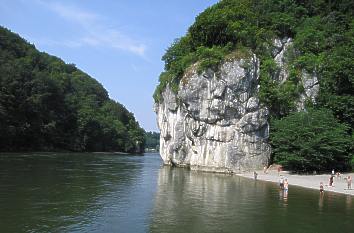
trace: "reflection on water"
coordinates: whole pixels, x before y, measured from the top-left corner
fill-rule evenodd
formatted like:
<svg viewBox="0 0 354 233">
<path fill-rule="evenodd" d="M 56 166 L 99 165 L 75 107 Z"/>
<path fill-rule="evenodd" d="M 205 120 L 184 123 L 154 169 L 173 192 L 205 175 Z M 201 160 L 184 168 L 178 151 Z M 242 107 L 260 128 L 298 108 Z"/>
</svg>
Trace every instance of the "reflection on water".
<svg viewBox="0 0 354 233">
<path fill-rule="evenodd" d="M 353 232 L 354 222 L 354 210 L 350 204 L 353 198 L 349 196 L 338 195 L 331 193 L 326 193 L 322 196 L 316 191 L 293 187 L 287 192 L 279 189 L 278 185 L 233 176 L 217 174 L 196 172 L 178 168 L 162 167 L 159 172 L 158 185 L 153 213 L 153 217 L 150 227 L 150 232 L 338 232 L 338 227 L 335 223 L 340 223 L 341 232 Z"/>
<path fill-rule="evenodd" d="M 161 166 L 161 160 L 158 154 L 147 154 L 143 156 L 119 156 L 112 154 L 55 154 L 0 154 L 0 232 L 172 232 L 332 232 L 353 232 L 354 216 L 353 197 L 326 192 L 321 196 L 319 192 L 290 186 L 289 192 L 285 193 L 275 184 L 251 180 L 235 176 L 191 171 L 187 169 L 175 168 Z"/>
<path fill-rule="evenodd" d="M 353 211 L 352 205 L 352 201 L 354 199 L 350 196 L 346 196 L 346 208 L 347 212 Z M 354 219 L 353 220 L 354 222 Z"/>
<path fill-rule="evenodd" d="M 324 192 L 320 192 L 319 197 L 319 203 L 318 201 L 319 205 L 318 203 L 319 208 L 319 212 L 322 212 L 324 203 Z"/>
<path fill-rule="evenodd" d="M 106 228 L 102 224 L 109 219 L 102 219 L 102 216 L 113 213 L 118 217 L 120 212 L 114 213 L 117 209 L 122 208 L 137 180 L 141 174 L 142 166 L 140 157 L 123 158 L 112 155 L 80 154 L 45 154 L 1 154 L 0 159 L 0 226 L 1 232 L 51 232 L 56 231 L 81 232 L 85 229 L 92 231 Z M 114 229 L 118 227 L 110 227 Z"/>
</svg>

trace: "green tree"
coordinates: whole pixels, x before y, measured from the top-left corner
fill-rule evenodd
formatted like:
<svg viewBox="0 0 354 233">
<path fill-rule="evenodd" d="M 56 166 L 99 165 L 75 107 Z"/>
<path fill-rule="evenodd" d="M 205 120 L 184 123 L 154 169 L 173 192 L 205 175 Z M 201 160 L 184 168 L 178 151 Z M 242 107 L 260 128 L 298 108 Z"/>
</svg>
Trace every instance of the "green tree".
<svg viewBox="0 0 354 233">
<path fill-rule="evenodd" d="M 331 111 L 324 109 L 315 110 L 311 108 L 309 111 L 293 113 L 279 120 L 274 120 L 272 123 L 271 143 L 273 147 L 273 158 L 274 162 L 279 163 L 292 170 L 303 171 L 327 171 L 333 169 L 344 170 L 348 169 L 350 165 L 352 146 L 354 141 L 348 134 L 349 127 L 341 123 L 336 119 Z"/>
</svg>

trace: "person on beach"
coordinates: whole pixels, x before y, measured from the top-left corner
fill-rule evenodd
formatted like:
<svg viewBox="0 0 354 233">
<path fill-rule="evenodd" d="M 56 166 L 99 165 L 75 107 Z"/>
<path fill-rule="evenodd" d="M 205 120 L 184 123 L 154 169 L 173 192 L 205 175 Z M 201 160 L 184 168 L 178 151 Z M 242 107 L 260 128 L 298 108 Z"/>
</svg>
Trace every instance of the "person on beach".
<svg viewBox="0 0 354 233">
<path fill-rule="evenodd" d="M 264 166 L 264 170 L 263 170 L 266 175 L 267 173 L 267 166 Z"/>
<path fill-rule="evenodd" d="M 281 171 L 281 167 L 279 165 L 277 169 L 278 173 L 278 177 L 279 176 Z"/>
<path fill-rule="evenodd" d="M 287 192 L 288 192 L 288 181 L 286 178 L 284 181 L 284 191 Z"/>
<path fill-rule="evenodd" d="M 284 188 L 284 179 L 282 175 L 279 180 L 279 186 L 282 191 Z"/>
<path fill-rule="evenodd" d="M 341 173 L 339 172 L 336 173 L 336 178 L 339 179 L 341 179 Z"/>
<path fill-rule="evenodd" d="M 320 193 L 323 193 L 324 191 L 324 189 L 323 182 L 320 182 Z"/>
<path fill-rule="evenodd" d="M 351 190 L 351 186 L 352 180 L 351 176 L 348 176 L 347 179 L 347 186 L 348 190 Z"/>
<path fill-rule="evenodd" d="M 329 179 L 329 186 L 332 187 L 333 187 L 333 177 L 335 176 L 331 175 Z"/>
<path fill-rule="evenodd" d="M 335 172 L 333 168 L 332 171 L 332 176 L 334 176 Z"/>
<path fill-rule="evenodd" d="M 257 180 L 258 173 L 255 171 L 254 172 L 254 179 Z"/>
</svg>

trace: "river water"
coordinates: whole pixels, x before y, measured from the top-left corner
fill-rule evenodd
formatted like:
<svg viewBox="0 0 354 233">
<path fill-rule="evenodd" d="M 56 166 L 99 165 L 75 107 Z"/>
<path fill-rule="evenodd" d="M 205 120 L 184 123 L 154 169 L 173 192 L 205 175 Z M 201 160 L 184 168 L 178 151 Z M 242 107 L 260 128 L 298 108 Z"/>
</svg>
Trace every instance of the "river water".
<svg viewBox="0 0 354 233">
<path fill-rule="evenodd" d="M 327 192 L 321 197 L 318 191 L 295 187 L 290 186 L 288 195 L 284 195 L 275 184 L 228 175 L 196 172 L 181 168 L 162 167 L 162 162 L 158 154 L 149 154 L 132 156 L 109 154 L 75 154 L 33 153 L 31 154 L 0 154 L 0 232 L 125 232 L 235 232 L 239 233 L 266 232 L 296 232 L 345 233 L 354 232 L 354 198 L 349 196 L 334 194 Z"/>
</svg>

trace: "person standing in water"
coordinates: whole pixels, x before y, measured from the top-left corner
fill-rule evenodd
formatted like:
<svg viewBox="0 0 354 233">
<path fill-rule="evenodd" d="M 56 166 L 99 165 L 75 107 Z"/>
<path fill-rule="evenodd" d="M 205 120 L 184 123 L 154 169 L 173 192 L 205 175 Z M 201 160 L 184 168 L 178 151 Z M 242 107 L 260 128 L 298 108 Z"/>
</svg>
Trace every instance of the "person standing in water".
<svg viewBox="0 0 354 233">
<path fill-rule="evenodd" d="M 284 188 L 284 179 L 282 175 L 279 180 L 279 186 L 282 191 Z"/>
<path fill-rule="evenodd" d="M 320 182 L 320 192 L 321 194 L 325 191 L 324 190 L 323 182 Z"/>
<path fill-rule="evenodd" d="M 288 184 L 289 186 L 287 178 L 285 178 L 283 186 L 284 186 L 284 191 L 287 192 L 288 192 Z"/>
<path fill-rule="evenodd" d="M 348 176 L 347 179 L 347 185 L 348 191 L 350 189 L 351 191 L 351 186 L 352 180 L 351 176 Z"/>
</svg>

